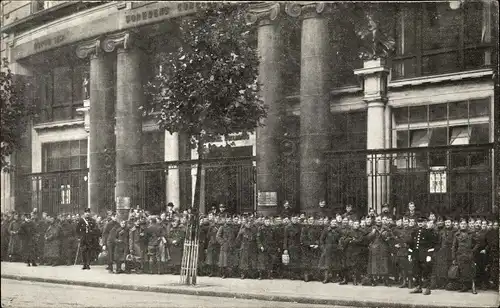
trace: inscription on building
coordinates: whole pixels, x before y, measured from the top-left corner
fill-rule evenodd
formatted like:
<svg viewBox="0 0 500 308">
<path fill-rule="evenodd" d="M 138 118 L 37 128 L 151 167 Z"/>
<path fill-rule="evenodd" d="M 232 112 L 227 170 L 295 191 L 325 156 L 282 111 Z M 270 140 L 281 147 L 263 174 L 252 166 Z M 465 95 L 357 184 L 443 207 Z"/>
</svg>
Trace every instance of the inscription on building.
<svg viewBox="0 0 500 308">
<path fill-rule="evenodd" d="M 53 38 L 49 38 L 39 41 L 35 41 L 34 46 L 35 51 L 37 51 L 41 49 L 44 49 L 49 48 L 54 45 L 57 45 L 65 40 L 65 35 L 59 35 Z"/>
<path fill-rule="evenodd" d="M 134 9 L 129 13 L 125 16 L 125 20 L 126 24 L 139 24 L 148 23 L 156 20 L 160 20 L 181 14 L 186 13 L 191 13 L 196 11 L 202 9 L 209 7 L 212 3 L 200 2 L 190 2 L 178 3 L 173 6 L 172 3 L 166 2 L 160 2 L 158 3 L 153 3 L 149 5 L 142 6 L 136 10 Z"/>
</svg>

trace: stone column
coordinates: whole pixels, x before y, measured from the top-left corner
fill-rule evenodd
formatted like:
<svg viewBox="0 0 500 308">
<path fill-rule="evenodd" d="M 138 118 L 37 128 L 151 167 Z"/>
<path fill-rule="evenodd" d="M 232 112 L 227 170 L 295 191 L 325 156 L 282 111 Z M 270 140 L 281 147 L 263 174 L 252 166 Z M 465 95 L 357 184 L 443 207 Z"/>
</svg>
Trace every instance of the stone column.
<svg viewBox="0 0 500 308">
<path fill-rule="evenodd" d="M 178 210 L 180 205 L 180 179 L 179 166 L 173 166 L 170 169 L 169 167 L 166 182 L 166 190 L 167 202 L 171 202 L 175 205 L 175 210 Z M 172 134 L 165 130 L 165 161 L 179 161 L 179 138 L 178 133 Z"/>
<path fill-rule="evenodd" d="M 378 59 L 374 60 L 368 60 L 364 62 L 364 68 L 355 70 L 354 73 L 364 78 L 364 100 L 367 105 L 367 149 L 384 149 L 386 146 L 386 138 L 390 138 L 386 134 L 386 125 L 390 125 L 385 120 L 389 117 L 386 113 L 387 93 L 387 76 L 389 72 L 384 59 Z M 381 208 L 383 203 L 387 202 L 387 189 L 386 180 L 388 180 L 387 172 L 386 159 L 384 155 L 373 154 L 368 157 L 367 169 L 368 177 L 368 206 L 374 208 L 381 213 Z"/>
<path fill-rule="evenodd" d="M 305 210 L 309 214 L 314 213 L 320 200 L 326 198 L 326 180 L 325 167 L 323 158 L 324 152 L 330 149 L 329 131 L 330 111 L 329 89 L 330 83 L 330 63 L 335 60 L 331 58 L 331 48 L 330 39 L 332 35 L 329 30 L 327 16 L 324 12 L 327 7 L 323 2 L 311 2 L 287 4 L 286 11 L 292 17 L 300 17 L 302 21 L 301 52 L 300 105 L 300 194 L 301 210 Z"/>
<path fill-rule="evenodd" d="M 259 72 L 259 81 L 262 85 L 261 92 L 261 96 L 265 104 L 269 107 L 267 117 L 265 120 L 265 126 L 257 128 L 256 135 L 256 155 L 257 159 L 256 172 L 257 192 L 272 192 L 277 194 L 280 190 L 280 153 L 279 146 L 282 135 L 282 122 L 285 115 L 285 110 L 283 102 L 282 55 L 282 38 L 279 32 L 279 27 L 277 20 L 281 7 L 280 3 L 256 3 L 251 6 L 247 19 L 248 23 L 258 23 L 258 52 L 260 57 Z M 278 209 L 277 204 L 266 204 L 265 206 L 257 205 L 257 212 L 264 215 L 275 215 Z"/>
<path fill-rule="evenodd" d="M 114 62 L 113 55 L 103 53 L 100 44 L 100 40 L 94 39 L 83 43 L 77 47 L 76 53 L 79 58 L 85 58 L 90 56 L 90 90 L 89 123 L 88 155 L 89 173 L 88 183 L 89 197 L 89 206 L 93 213 L 101 213 L 107 208 L 113 206 L 110 204 L 106 204 L 106 187 L 113 180 L 105 165 L 105 149 L 110 150 L 114 148 L 114 129 L 113 120 L 115 96 L 114 95 L 114 83 L 113 68 Z"/>
<path fill-rule="evenodd" d="M 144 95 L 141 64 L 145 63 L 143 59 L 144 55 L 139 43 L 132 32 L 123 32 L 108 36 L 103 42 L 103 49 L 107 52 L 112 52 L 117 48 L 116 93 L 116 127 L 115 131 L 116 137 L 116 181 L 115 198 L 117 202 L 117 212 L 120 220 L 127 219 L 130 204 L 137 195 L 137 187 L 134 175 L 131 169 L 131 165 L 141 162 L 142 146 L 142 118 L 139 108 L 144 102 Z"/>
</svg>

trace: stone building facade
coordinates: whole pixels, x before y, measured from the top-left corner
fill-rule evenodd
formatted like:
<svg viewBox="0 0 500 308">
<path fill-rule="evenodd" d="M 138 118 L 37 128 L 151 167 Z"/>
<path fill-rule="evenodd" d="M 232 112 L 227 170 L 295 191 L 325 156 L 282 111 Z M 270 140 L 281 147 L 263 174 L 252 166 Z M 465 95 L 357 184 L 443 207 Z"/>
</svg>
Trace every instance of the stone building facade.
<svg viewBox="0 0 500 308">
<path fill-rule="evenodd" d="M 235 147 L 210 155 L 214 163 L 207 163 L 202 172 L 202 211 L 220 203 L 228 203 L 234 211 L 276 214 L 287 199 L 297 211 L 314 213 L 321 199 L 338 211 L 350 202 L 364 212 L 373 207 L 379 211 L 386 202 L 400 213 L 411 200 L 423 209 L 446 213 L 454 212 L 487 213 L 495 211 L 493 142 L 495 109 L 493 71 L 498 50 L 498 7 L 496 2 L 484 0 L 416 3 L 384 3 L 384 24 L 377 29 L 395 38 L 395 50 L 389 57 L 364 61 L 358 57 L 360 46 L 354 22 L 357 12 L 325 3 L 254 3 L 247 20 L 254 24 L 261 61 L 259 69 L 263 100 L 270 107 L 266 125 L 249 136 L 234 135 Z M 168 39 L 177 31 L 177 20 L 206 7 L 206 2 L 190 3 L 122 1 L 103 2 L 67 1 L 2 1 L 2 57 L 6 55 L 14 72 L 31 85 L 22 97 L 35 103 L 39 111 L 24 136 L 22 149 L 11 157 L 16 172 L 2 175 L 2 211 L 39 209 L 53 213 L 81 211 L 87 205 L 98 213 L 115 206 L 122 213 L 135 206 L 158 210 L 168 201 L 185 209 L 193 198 L 196 172 L 189 160 L 197 159 L 196 152 L 189 148 L 186 136 L 159 131 L 153 119 L 143 117 L 138 108 L 147 100 L 142 87 L 158 68 L 156 55 L 173 48 Z M 229 165 L 221 162 L 221 157 L 232 157 L 236 163 Z M 225 144 L 221 138 L 212 144 Z"/>
</svg>

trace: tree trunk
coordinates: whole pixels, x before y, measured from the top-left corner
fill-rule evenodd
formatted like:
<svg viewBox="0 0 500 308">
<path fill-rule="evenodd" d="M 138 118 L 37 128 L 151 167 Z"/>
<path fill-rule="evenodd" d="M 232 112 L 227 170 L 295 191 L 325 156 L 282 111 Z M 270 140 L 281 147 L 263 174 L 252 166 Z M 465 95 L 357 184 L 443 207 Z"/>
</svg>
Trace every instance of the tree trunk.
<svg viewBox="0 0 500 308">
<path fill-rule="evenodd" d="M 198 213 L 201 206 L 201 181 L 202 171 L 203 149 L 203 142 L 201 137 L 199 135 L 198 140 L 197 148 L 198 156 L 197 166 L 196 181 L 194 199 L 193 201 L 192 208 L 195 209 L 196 213 Z"/>
</svg>

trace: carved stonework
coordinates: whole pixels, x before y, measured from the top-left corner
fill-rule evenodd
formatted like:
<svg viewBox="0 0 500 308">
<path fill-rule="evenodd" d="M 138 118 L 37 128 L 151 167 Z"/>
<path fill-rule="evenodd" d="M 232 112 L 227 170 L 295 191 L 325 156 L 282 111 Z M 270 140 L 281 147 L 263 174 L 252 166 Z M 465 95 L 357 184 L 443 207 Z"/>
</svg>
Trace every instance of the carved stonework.
<svg viewBox="0 0 500 308">
<path fill-rule="evenodd" d="M 90 56 L 98 56 L 101 50 L 100 41 L 99 39 L 94 39 L 82 43 L 77 47 L 76 52 L 77 57 L 81 58 L 82 59 L 86 58 Z"/>
<path fill-rule="evenodd" d="M 265 24 L 276 20 L 280 12 L 280 7 L 281 9 L 280 3 L 273 3 L 266 2 L 262 3 L 255 3 L 250 5 L 250 9 L 246 16 L 247 23 L 252 24 L 259 22 L 259 24 Z"/>
<path fill-rule="evenodd" d="M 130 32 L 119 32 L 121 33 L 112 34 L 108 36 L 103 40 L 103 44 L 102 46 L 105 52 L 112 52 L 117 48 L 122 48 L 126 50 L 130 48 L 132 42 L 131 41 L 131 37 Z"/>
<path fill-rule="evenodd" d="M 325 2 L 313 2 L 297 1 L 299 2 L 294 2 L 286 4 L 285 11 L 289 16 L 294 17 L 310 18 L 315 17 L 324 12 L 327 7 Z"/>
</svg>

